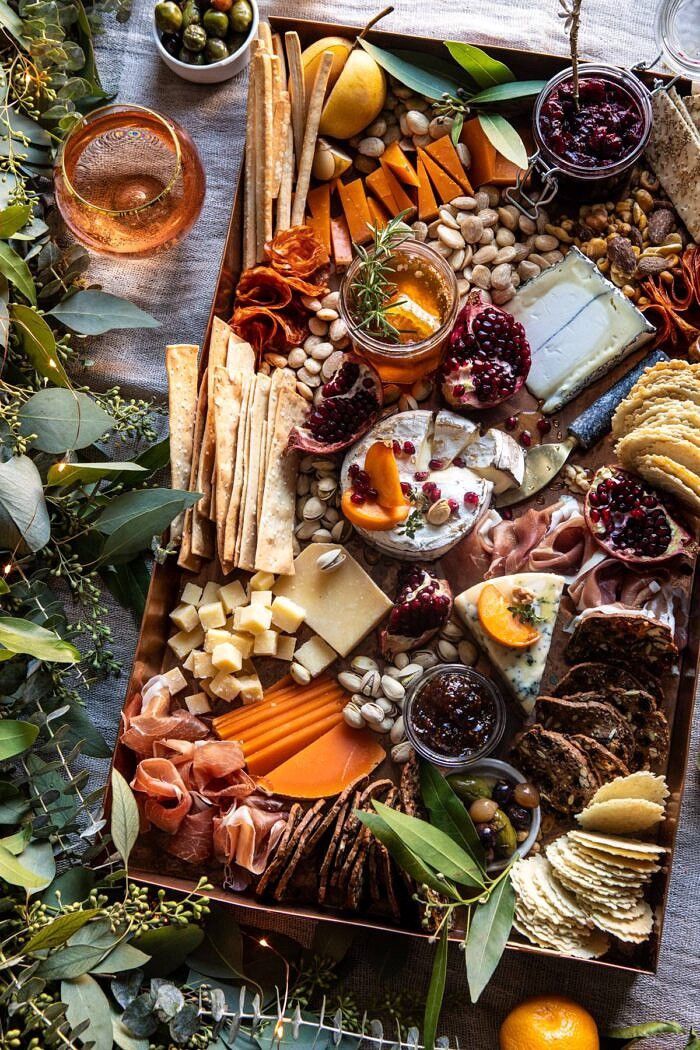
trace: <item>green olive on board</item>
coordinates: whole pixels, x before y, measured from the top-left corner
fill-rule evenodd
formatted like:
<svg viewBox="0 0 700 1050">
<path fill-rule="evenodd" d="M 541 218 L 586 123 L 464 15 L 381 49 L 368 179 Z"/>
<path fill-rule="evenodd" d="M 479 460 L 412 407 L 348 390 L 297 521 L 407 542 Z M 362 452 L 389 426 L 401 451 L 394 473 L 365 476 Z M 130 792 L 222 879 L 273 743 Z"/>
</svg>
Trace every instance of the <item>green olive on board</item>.
<svg viewBox="0 0 700 1050">
<path fill-rule="evenodd" d="M 480 798 L 491 798 L 492 794 L 492 785 L 488 780 L 478 777 L 470 776 L 464 773 L 455 773 L 446 778 L 448 782 L 456 794 L 464 801 L 470 803 Z"/>
<path fill-rule="evenodd" d="M 242 33 L 246 32 L 250 27 L 253 17 L 252 9 L 247 0 L 236 0 L 230 11 L 229 16 L 231 27 L 235 32 Z"/>
<path fill-rule="evenodd" d="M 209 8 L 204 14 L 202 24 L 207 33 L 210 37 L 225 38 L 229 28 L 229 20 L 226 14 Z"/>
<path fill-rule="evenodd" d="M 197 25 L 201 24 L 202 18 L 201 12 L 199 7 L 195 0 L 187 0 L 182 9 L 182 25 L 184 29 L 193 24 Z"/>
<path fill-rule="evenodd" d="M 229 50 L 226 43 L 222 40 L 215 37 L 208 39 L 204 54 L 209 62 L 217 62 L 229 57 Z"/>
<path fill-rule="evenodd" d="M 190 50 L 194 52 L 202 52 L 207 42 L 207 35 L 203 26 L 197 25 L 190 25 L 183 31 L 183 45 Z"/>
<path fill-rule="evenodd" d="M 490 822 L 496 831 L 496 850 L 499 855 L 506 858 L 511 856 L 515 851 L 517 847 L 517 836 L 514 828 L 505 812 L 499 809 Z"/>
<path fill-rule="evenodd" d="M 183 24 L 183 14 L 180 8 L 173 0 L 160 0 L 155 7 L 155 19 L 157 27 L 162 33 L 175 33 L 179 31 Z"/>
</svg>

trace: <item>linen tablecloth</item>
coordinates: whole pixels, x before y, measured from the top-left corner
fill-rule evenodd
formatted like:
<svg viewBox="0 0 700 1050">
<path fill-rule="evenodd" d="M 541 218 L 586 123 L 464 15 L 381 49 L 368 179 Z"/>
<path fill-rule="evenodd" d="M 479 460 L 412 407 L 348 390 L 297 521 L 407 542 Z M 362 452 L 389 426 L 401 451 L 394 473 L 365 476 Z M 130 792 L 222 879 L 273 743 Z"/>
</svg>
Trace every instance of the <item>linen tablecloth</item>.
<svg viewBox="0 0 700 1050">
<path fill-rule="evenodd" d="M 152 0 L 139 0 L 126 26 L 111 25 L 98 43 L 98 64 L 106 87 L 117 93 L 119 101 L 148 105 L 180 121 L 195 139 L 207 173 L 207 196 L 202 214 L 190 237 L 166 254 L 142 261 L 95 260 L 90 276 L 110 291 L 127 296 L 162 320 L 161 329 L 116 334 L 93 342 L 90 382 L 102 388 L 117 382 L 132 396 L 163 398 L 165 393 L 164 346 L 170 342 L 198 342 L 205 328 L 243 149 L 246 74 L 220 85 L 200 86 L 181 81 L 160 62 L 151 37 Z M 697 717 L 658 976 L 636 976 L 578 963 L 507 953 L 478 1006 L 470 1006 L 461 951 L 451 946 L 446 1004 L 440 1031 L 469 1050 L 494 1050 L 501 1018 L 524 996 L 550 991 L 569 994 L 589 1007 L 602 1024 L 669 1018 L 700 1026 L 700 827 L 700 778 L 696 766 L 700 721 Z M 564 54 L 568 51 L 556 0 L 481 0 L 480 4 L 446 0 L 397 0 L 396 9 L 380 26 L 389 30 Z M 385 987 L 389 996 L 400 992 L 419 1009 L 429 979 L 432 951 L 425 943 L 407 938 L 359 935 L 351 948 L 344 993 L 354 997 L 362 1010 L 377 998 L 377 987 Z M 627 64 L 653 60 L 658 51 L 654 39 L 655 0 L 591 0 L 583 6 L 581 45 L 584 56 Z M 122 678 L 94 689 L 88 701 L 91 717 L 113 743 L 137 635 L 137 623 L 115 607 L 111 614 L 116 650 L 124 668 Z M 353 0 L 345 5 L 307 0 L 262 3 L 260 13 L 363 24 L 382 6 L 375 0 Z M 280 920 L 265 924 L 308 942 L 310 929 L 302 923 Z M 93 763 L 93 778 L 105 778 L 108 765 Z M 249 911 L 236 917 L 259 922 Z"/>
</svg>

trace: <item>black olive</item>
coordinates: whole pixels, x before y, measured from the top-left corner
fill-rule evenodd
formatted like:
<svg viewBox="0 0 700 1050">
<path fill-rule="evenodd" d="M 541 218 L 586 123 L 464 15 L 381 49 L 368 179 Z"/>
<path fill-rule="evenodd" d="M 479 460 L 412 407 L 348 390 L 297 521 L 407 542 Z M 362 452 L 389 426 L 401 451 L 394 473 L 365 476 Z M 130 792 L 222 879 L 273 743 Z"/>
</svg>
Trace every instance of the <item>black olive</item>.
<svg viewBox="0 0 700 1050">
<path fill-rule="evenodd" d="M 492 795 L 493 800 L 502 806 L 506 804 L 510 801 L 513 791 L 513 787 L 508 781 L 500 780 L 496 782 L 493 788 Z"/>
<path fill-rule="evenodd" d="M 524 807 L 516 805 L 512 805 L 507 808 L 507 814 L 513 826 L 518 830 L 525 830 L 529 828 L 531 815 Z"/>
<path fill-rule="evenodd" d="M 490 824 L 477 824 L 476 828 L 479 838 L 483 846 L 487 849 L 495 847 L 497 832 Z"/>
</svg>

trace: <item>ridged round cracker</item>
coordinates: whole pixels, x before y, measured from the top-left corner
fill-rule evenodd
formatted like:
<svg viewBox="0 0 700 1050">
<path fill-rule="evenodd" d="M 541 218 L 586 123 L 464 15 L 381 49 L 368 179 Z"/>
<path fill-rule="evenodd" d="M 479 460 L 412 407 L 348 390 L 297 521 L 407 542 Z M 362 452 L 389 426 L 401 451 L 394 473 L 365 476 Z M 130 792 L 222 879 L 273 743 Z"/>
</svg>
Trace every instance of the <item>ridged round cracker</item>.
<svg viewBox="0 0 700 1050">
<path fill-rule="evenodd" d="M 589 844 L 594 848 L 604 852 L 608 852 L 620 856 L 628 856 L 634 859 L 638 857 L 646 858 L 664 854 L 667 850 L 663 846 L 634 839 L 628 839 L 602 834 L 592 833 L 581 830 L 573 830 L 567 834 L 576 841 Z"/>
<path fill-rule="evenodd" d="M 617 409 L 613 419 L 613 435 L 617 440 L 631 431 L 636 426 L 647 420 L 669 418 L 674 415 L 681 421 L 686 420 L 690 422 L 700 407 L 700 390 L 694 387 L 683 388 L 669 383 L 661 384 L 652 391 L 640 391 L 629 395 Z"/>
<path fill-rule="evenodd" d="M 590 804 L 580 813 L 576 815 L 576 819 L 585 830 L 608 832 L 621 835 L 646 832 L 660 822 L 664 815 L 664 806 L 643 799 L 629 798 L 615 798 Z"/>
<path fill-rule="evenodd" d="M 618 885 L 629 886 L 642 885 L 647 879 L 646 872 L 637 868 L 626 868 L 611 865 L 605 860 L 595 857 L 578 849 L 575 843 L 569 841 L 560 853 L 565 863 L 570 863 L 599 881 L 604 885 L 613 882 Z"/>
<path fill-rule="evenodd" d="M 686 470 L 682 469 L 667 457 L 651 454 L 640 457 L 637 468 L 639 474 L 651 484 L 669 493 L 677 499 L 695 515 L 700 515 L 700 479 Z"/>
<path fill-rule="evenodd" d="M 616 778 L 601 786 L 591 799 L 591 804 L 606 801 L 610 799 L 629 798 L 643 799 L 662 805 L 669 796 L 669 790 L 665 778 L 647 771 L 639 771 L 626 776 Z"/>
<path fill-rule="evenodd" d="M 681 435 L 682 428 L 678 427 L 674 429 L 657 426 L 642 426 L 635 429 L 619 441 L 616 450 L 619 460 L 624 467 L 630 470 L 636 470 L 641 457 L 652 454 L 664 456 L 695 475 L 700 475 L 700 444 Z"/>
<path fill-rule="evenodd" d="M 592 911 L 592 917 L 597 926 L 621 940 L 627 942 L 640 943 L 648 939 L 653 929 L 654 921 L 653 909 L 644 901 L 641 913 L 631 918 L 619 918 L 605 911 Z"/>
</svg>

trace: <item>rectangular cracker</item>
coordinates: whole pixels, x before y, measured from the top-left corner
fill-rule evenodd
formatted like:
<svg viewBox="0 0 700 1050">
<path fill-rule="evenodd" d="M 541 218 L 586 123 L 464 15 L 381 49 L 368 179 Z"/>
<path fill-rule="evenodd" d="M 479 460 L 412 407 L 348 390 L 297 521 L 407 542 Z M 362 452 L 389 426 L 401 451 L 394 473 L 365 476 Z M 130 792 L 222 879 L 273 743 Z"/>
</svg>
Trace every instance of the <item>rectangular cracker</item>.
<svg viewBox="0 0 700 1050">
<path fill-rule="evenodd" d="M 266 420 L 271 381 L 268 376 L 258 372 L 256 379 L 251 418 L 249 452 L 246 466 L 248 476 L 240 541 L 240 550 L 237 562 L 239 567 L 249 571 L 254 570 L 257 539 L 257 514 L 258 484 L 260 475 L 263 434 L 263 424 Z"/>
<path fill-rule="evenodd" d="M 658 91 L 652 95 L 652 107 L 654 123 L 646 154 L 647 159 L 695 241 L 700 243 L 700 134 L 689 116 L 684 116 L 667 91 Z"/>
<path fill-rule="evenodd" d="M 168 382 L 169 432 L 171 475 L 171 488 L 185 490 L 189 488 L 191 470 L 197 397 L 197 382 L 199 346 L 191 344 L 174 344 L 166 347 L 166 370 Z M 184 513 L 180 513 L 170 526 L 170 541 L 177 543 L 182 539 Z"/>
<path fill-rule="evenodd" d="M 285 453 L 290 432 L 293 427 L 302 423 L 306 413 L 306 402 L 296 393 L 294 378 L 289 375 L 279 393 L 275 424 L 266 473 L 260 526 L 255 557 L 255 569 L 276 573 L 292 574 L 294 570 L 293 536 L 297 478 L 299 458 L 297 452 Z"/>
<path fill-rule="evenodd" d="M 247 450 L 246 445 L 248 434 L 248 423 L 251 394 L 254 389 L 253 377 L 244 373 L 242 381 L 241 404 L 239 418 L 236 447 L 232 488 L 226 520 L 224 544 L 224 556 L 221 564 L 228 572 L 232 568 L 235 558 L 235 549 L 243 488 L 244 472 L 244 464 Z"/>
<path fill-rule="evenodd" d="M 231 331 L 228 340 L 226 365 L 231 375 L 238 373 L 247 373 L 252 375 L 255 371 L 256 362 L 255 357 L 255 353 L 251 345 L 246 341 L 240 338 L 235 332 Z"/>
<path fill-rule="evenodd" d="M 214 389 L 215 431 L 217 449 L 216 462 L 216 482 L 215 487 L 217 548 L 220 561 L 224 561 L 224 546 L 226 522 L 233 481 L 233 475 L 238 427 L 241 410 L 242 386 L 242 377 L 239 373 L 232 377 L 226 368 L 218 367 L 216 371 Z"/>
<path fill-rule="evenodd" d="M 195 484 L 206 417 L 206 394 L 207 388 L 205 371 L 199 387 L 195 416 L 193 440 L 192 461 L 188 489 L 196 492 Z M 189 507 L 185 514 L 180 553 L 178 560 L 179 566 L 190 571 L 197 571 L 201 565 L 201 560 L 194 552 L 192 546 L 194 523 L 194 507 Z"/>
</svg>

